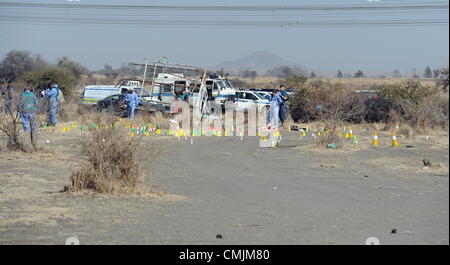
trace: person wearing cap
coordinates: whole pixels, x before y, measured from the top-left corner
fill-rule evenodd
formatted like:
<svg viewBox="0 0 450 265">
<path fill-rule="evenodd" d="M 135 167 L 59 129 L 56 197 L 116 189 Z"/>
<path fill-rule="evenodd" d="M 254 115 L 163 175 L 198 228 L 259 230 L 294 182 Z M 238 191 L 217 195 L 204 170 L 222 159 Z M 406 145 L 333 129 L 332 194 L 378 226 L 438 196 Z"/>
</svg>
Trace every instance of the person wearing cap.
<svg viewBox="0 0 450 265">
<path fill-rule="evenodd" d="M 38 103 L 37 99 L 35 95 L 31 90 L 29 86 L 26 86 L 23 92 L 20 97 L 19 105 L 19 114 L 22 121 L 23 127 L 25 132 L 28 133 L 35 130 L 36 128 L 35 111 L 36 113 Z"/>
<path fill-rule="evenodd" d="M 134 119 L 135 113 L 135 111 L 139 103 L 139 100 L 137 94 L 135 93 L 133 88 L 132 88 L 128 90 L 127 94 L 125 94 L 124 101 L 127 105 L 127 109 L 129 116 L 130 119 Z"/>
<path fill-rule="evenodd" d="M 278 93 L 278 90 L 274 89 L 270 98 L 269 99 L 270 103 L 270 107 L 268 119 L 268 123 L 271 128 L 272 122 L 273 124 L 273 128 L 276 129 L 279 127 L 279 115 L 280 105 L 282 102 L 282 100 L 280 96 L 280 93 Z"/>
<path fill-rule="evenodd" d="M 279 111 L 281 127 L 282 126 L 286 120 L 286 115 L 287 109 L 286 102 L 288 99 L 288 95 L 286 91 L 286 87 L 284 85 L 280 85 L 280 98 L 282 99 L 282 103 L 280 105 Z"/>
<path fill-rule="evenodd" d="M 58 95 L 58 91 L 59 89 L 57 84 L 51 82 L 50 87 L 50 88 L 44 91 L 43 90 L 43 95 L 48 99 L 49 105 L 49 121 L 51 126 L 55 126 L 57 122 L 57 118 L 58 102 L 58 98 L 57 100 Z"/>
</svg>

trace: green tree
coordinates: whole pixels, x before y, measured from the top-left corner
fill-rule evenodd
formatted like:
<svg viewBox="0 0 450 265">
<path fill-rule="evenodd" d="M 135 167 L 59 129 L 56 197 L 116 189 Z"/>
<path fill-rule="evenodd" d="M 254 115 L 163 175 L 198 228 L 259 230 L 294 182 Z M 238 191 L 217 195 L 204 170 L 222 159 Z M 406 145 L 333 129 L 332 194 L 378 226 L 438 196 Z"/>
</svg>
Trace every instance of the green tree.
<svg viewBox="0 0 450 265">
<path fill-rule="evenodd" d="M 99 72 L 107 77 L 107 79 L 112 80 L 116 79 L 119 75 L 119 72 L 117 70 L 113 69 L 111 65 L 107 64 L 104 64 L 104 69 L 100 70 Z"/>
<path fill-rule="evenodd" d="M 21 77 L 25 73 L 29 71 L 35 70 L 39 68 L 44 68 L 48 67 L 48 63 L 41 59 L 40 55 L 33 55 L 28 51 L 13 50 L 8 52 L 0 63 L 0 79 L 7 81 L 15 81 Z"/>
<path fill-rule="evenodd" d="M 65 56 L 64 57 L 58 58 L 57 67 L 65 69 L 71 72 L 72 72 L 75 77 L 80 78 L 82 74 L 86 74 L 88 71 L 88 69 L 79 63 L 76 62 L 70 59 L 69 57 Z"/>
<path fill-rule="evenodd" d="M 275 68 L 271 70 L 267 71 L 267 75 L 271 76 L 275 76 L 279 78 L 286 78 L 290 76 L 297 75 L 304 75 L 302 70 L 299 68 L 294 69 L 288 66 L 280 66 L 282 67 Z"/>
<path fill-rule="evenodd" d="M 424 72 L 424 77 L 427 78 L 432 78 L 433 74 L 430 67 L 428 66 L 427 66 Z"/>
<path fill-rule="evenodd" d="M 441 70 L 439 69 L 435 69 L 434 68 L 433 73 L 434 78 L 438 78 L 441 73 Z"/>
<path fill-rule="evenodd" d="M 60 89 L 61 89 L 65 96 L 71 96 L 74 89 L 79 82 L 79 78 L 78 78 L 71 72 L 66 69 L 60 68 L 51 68 L 53 69 L 48 69 L 32 71 L 28 72 L 23 76 L 23 80 L 34 87 L 38 91 L 47 89 L 51 83 L 56 83 Z"/>
<path fill-rule="evenodd" d="M 360 70 L 359 70 L 355 73 L 354 77 L 357 78 L 359 78 L 364 77 L 364 73 Z"/>
</svg>

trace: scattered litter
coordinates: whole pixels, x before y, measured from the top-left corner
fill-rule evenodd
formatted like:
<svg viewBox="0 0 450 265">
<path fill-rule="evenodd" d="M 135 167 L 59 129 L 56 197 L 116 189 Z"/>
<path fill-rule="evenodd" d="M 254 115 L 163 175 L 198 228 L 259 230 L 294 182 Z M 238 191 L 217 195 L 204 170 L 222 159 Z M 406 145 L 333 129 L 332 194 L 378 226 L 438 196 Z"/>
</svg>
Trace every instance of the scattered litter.
<svg viewBox="0 0 450 265">
<path fill-rule="evenodd" d="M 368 175 L 364 175 L 365 178 L 370 177 Z"/>
<path fill-rule="evenodd" d="M 430 160 L 428 159 L 423 159 L 423 162 L 424 166 L 430 167 L 431 165 L 432 167 L 432 164 Z"/>
<path fill-rule="evenodd" d="M 406 148 L 413 148 L 415 147 L 411 145 L 407 145 Z"/>
<path fill-rule="evenodd" d="M 391 230 L 391 234 L 396 234 L 397 232 L 397 228 L 396 230 L 395 228 Z"/>
<path fill-rule="evenodd" d="M 334 143 L 330 143 L 332 144 L 328 144 L 327 147 L 331 149 L 336 149 L 336 144 Z"/>
<path fill-rule="evenodd" d="M 335 168 L 335 166 L 333 165 L 320 164 L 320 167 L 323 168 Z"/>
<path fill-rule="evenodd" d="M 273 190 L 277 190 L 277 187 L 273 187 Z"/>
<path fill-rule="evenodd" d="M 216 237 L 217 239 L 221 239 L 224 237 L 220 234 L 217 234 Z"/>
<path fill-rule="evenodd" d="M 299 131 L 299 127 L 296 125 L 292 125 L 291 127 L 290 125 L 290 130 L 293 131 Z"/>
</svg>

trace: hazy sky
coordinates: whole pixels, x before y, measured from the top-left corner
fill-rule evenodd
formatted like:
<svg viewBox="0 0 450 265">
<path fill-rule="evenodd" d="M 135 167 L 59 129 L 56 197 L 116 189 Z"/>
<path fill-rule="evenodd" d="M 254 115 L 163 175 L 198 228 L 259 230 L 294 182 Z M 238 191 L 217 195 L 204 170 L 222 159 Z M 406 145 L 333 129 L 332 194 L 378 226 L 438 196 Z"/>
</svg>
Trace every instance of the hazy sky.
<svg viewBox="0 0 450 265">
<path fill-rule="evenodd" d="M 11 49 L 26 50 L 41 54 L 47 60 L 54 61 L 61 56 L 68 56 L 91 68 L 102 68 L 105 62 L 117 67 L 126 62 L 141 62 L 144 57 L 166 56 L 173 62 L 202 66 L 211 66 L 223 61 L 234 60 L 259 50 L 272 52 L 294 62 L 316 70 L 333 71 L 337 69 L 352 71 L 359 69 L 369 72 L 388 72 L 396 68 L 406 72 L 416 67 L 418 72 L 422 72 L 426 65 L 437 67 L 447 66 L 449 41 L 448 29 L 448 9 L 439 11 L 406 10 L 395 12 L 382 10 L 371 13 L 352 11 L 342 14 L 337 11 L 332 12 L 320 10 L 291 12 L 259 13 L 255 11 L 237 11 L 229 12 L 213 10 L 207 11 L 161 11 L 128 9 L 108 11 L 90 10 L 80 15 L 70 9 L 41 9 L 33 10 L 16 7 L 12 8 L 0 5 L 0 29 L 1 37 L 0 52 L 2 56 Z M 54 3 L 75 5 L 90 4 L 121 5 L 126 4 L 135 5 L 203 6 L 207 5 L 232 6 L 240 5 L 251 6 L 292 6 L 331 5 L 335 6 L 360 4 L 365 6 L 372 5 L 407 3 L 420 5 L 428 2 L 449 4 L 447 1 L 391 0 L 378 1 L 356 0 L 333 1 L 329 0 L 303 1 L 288 0 L 270 1 L 265 0 L 193 1 L 184 0 L 156 1 L 81 0 L 76 2 L 67 0 L 39 1 L 0 0 L 0 2 L 29 3 Z M 146 23 L 142 25 L 105 23 L 46 23 L 23 19 L 29 17 L 38 16 L 44 18 L 78 17 L 76 15 L 89 18 L 125 21 L 144 18 L 166 19 L 162 26 Z M 220 24 L 236 21 L 245 21 L 242 23 L 269 23 L 272 27 L 227 27 L 218 25 L 192 24 L 191 20 L 216 21 Z M 388 23 L 380 26 L 378 22 L 392 20 L 443 20 L 447 23 L 436 25 L 395 25 Z M 378 21 L 373 25 L 352 25 L 352 21 L 367 21 Z M 168 25 L 167 21 L 180 19 L 186 23 Z M 290 28 L 286 21 L 295 23 L 300 20 L 300 25 Z M 350 25 L 332 25 L 336 22 L 349 21 Z M 10 16 L 22 16 L 18 20 L 7 18 Z M 301 25 L 305 21 L 314 23 L 311 25 Z"/>
</svg>

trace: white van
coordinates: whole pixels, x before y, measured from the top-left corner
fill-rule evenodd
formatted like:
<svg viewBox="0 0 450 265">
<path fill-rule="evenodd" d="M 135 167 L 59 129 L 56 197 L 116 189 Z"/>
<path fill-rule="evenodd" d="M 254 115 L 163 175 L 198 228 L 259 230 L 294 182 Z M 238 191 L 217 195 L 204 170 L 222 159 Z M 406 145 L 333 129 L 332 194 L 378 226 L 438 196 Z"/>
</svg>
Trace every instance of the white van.
<svg viewBox="0 0 450 265">
<path fill-rule="evenodd" d="M 132 88 L 137 94 L 140 98 L 146 100 L 150 100 L 150 93 L 144 89 L 142 91 L 141 82 L 137 80 L 124 79 L 119 81 L 116 85 L 96 85 L 86 86 L 81 96 L 83 104 L 97 104 L 97 102 L 104 99 L 109 96 L 118 94 L 122 94 L 126 92 Z"/>
</svg>

